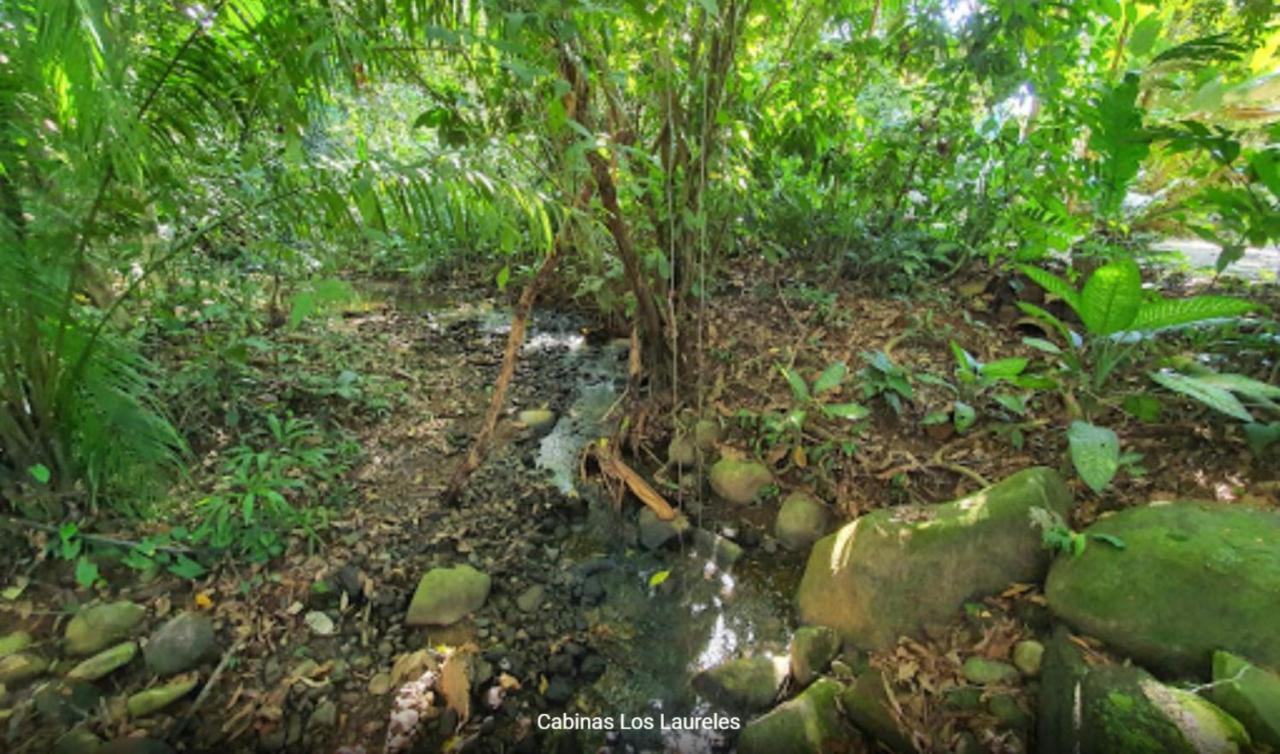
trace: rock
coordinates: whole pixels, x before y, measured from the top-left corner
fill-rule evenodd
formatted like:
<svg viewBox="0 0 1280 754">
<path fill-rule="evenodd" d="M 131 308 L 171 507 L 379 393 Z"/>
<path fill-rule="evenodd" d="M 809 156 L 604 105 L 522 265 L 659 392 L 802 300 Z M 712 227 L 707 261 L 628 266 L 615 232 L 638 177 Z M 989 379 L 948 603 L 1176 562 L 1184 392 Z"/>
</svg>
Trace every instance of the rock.
<svg viewBox="0 0 1280 754">
<path fill-rule="evenodd" d="M 1023 709 L 1015 695 L 1006 693 L 993 695 L 987 702 L 987 708 L 991 715 L 995 717 L 1001 727 L 1020 730 L 1028 728 L 1031 723 L 1031 716 Z"/>
<path fill-rule="evenodd" d="M 856 647 L 871 650 L 893 645 L 900 636 L 919 633 L 925 625 L 949 623 L 969 599 L 1000 592 L 1013 582 L 1037 582 L 1047 570 L 1049 558 L 1030 519 L 1032 508 L 1046 508 L 1066 517 L 1073 501 L 1062 478 L 1054 470 L 1038 467 L 1021 471 L 1000 483 L 962 499 L 940 505 L 885 507 L 862 516 L 814 544 L 798 593 L 799 614 L 803 622 L 830 626 Z"/>
<path fill-rule="evenodd" d="M 434 568 L 422 577 L 414 594 L 404 622 L 410 626 L 439 625 L 450 625 L 483 605 L 487 598 L 491 585 L 491 577 L 466 564 L 451 568 Z"/>
<path fill-rule="evenodd" d="M 126 708 L 130 717 L 135 718 L 147 716 L 164 708 L 191 692 L 198 684 L 199 679 L 197 674 L 192 673 L 184 676 L 178 676 L 166 684 L 148 689 L 134 694 L 128 697 Z"/>
<path fill-rule="evenodd" d="M 81 662 L 67 672 L 66 677 L 73 680 L 90 681 L 98 680 L 132 661 L 138 651 L 138 643 L 130 641 L 122 643 L 101 652 Z"/>
<path fill-rule="evenodd" d="M 553 429 L 557 420 L 556 412 L 544 408 L 542 409 L 528 409 L 520 411 L 517 416 L 518 421 L 527 426 L 537 436 L 545 435 Z"/>
<path fill-rule="evenodd" d="M 392 686 L 392 679 L 391 675 L 385 672 L 379 672 L 372 676 L 369 681 L 367 688 L 369 693 L 378 696 L 383 695 L 389 692 Z"/>
<path fill-rule="evenodd" d="M 840 639 L 834 630 L 820 626 L 806 626 L 798 629 L 793 636 L 790 647 L 790 672 L 797 685 L 803 687 L 811 683 L 831 662 L 840 652 Z"/>
<path fill-rule="evenodd" d="M 826 507 L 810 496 L 802 492 L 792 492 L 783 502 L 775 521 L 775 536 L 782 545 L 789 550 L 797 551 L 805 549 L 824 535 L 828 527 L 830 517 Z"/>
<path fill-rule="evenodd" d="M 104 745 L 98 750 L 96 754 L 174 754 L 174 750 L 164 742 L 154 739 L 135 737 L 128 737 L 114 740 Z"/>
<path fill-rule="evenodd" d="M 317 610 L 305 613 L 304 622 L 314 636 L 324 637 L 333 635 L 337 629 L 336 625 L 331 617 L 323 611 Z"/>
<path fill-rule="evenodd" d="M 758 655 L 751 657 L 733 659 L 697 674 L 692 680 L 692 686 L 699 694 L 715 705 L 731 711 L 754 712 L 766 709 L 772 705 L 787 674 L 786 660 Z"/>
<path fill-rule="evenodd" d="M 37 677 L 45 673 L 49 667 L 50 662 L 37 655 L 27 652 L 19 652 L 0 659 L 0 683 L 9 686 L 16 685 Z"/>
<path fill-rule="evenodd" d="M 572 680 L 565 676 L 557 675 L 550 678 L 544 696 L 549 703 L 556 704 L 564 704 L 568 702 L 572 699 L 575 689 Z"/>
<path fill-rule="evenodd" d="M 658 549 L 672 539 L 677 537 L 689 528 L 689 523 L 687 518 L 679 514 L 671 521 L 663 521 L 659 519 L 654 511 L 646 506 L 640 510 L 637 516 L 637 522 L 641 544 L 646 548 L 651 550 Z"/>
<path fill-rule="evenodd" d="M 335 726 L 337 721 L 337 708 L 336 703 L 331 700 L 326 700 L 315 708 L 308 719 L 306 726 L 308 730 L 313 730 L 319 728 L 331 728 Z"/>
<path fill-rule="evenodd" d="M 1025 640 L 1017 643 L 1013 651 L 1013 663 L 1023 675 L 1030 678 L 1039 675 L 1043 655 L 1045 648 L 1040 642 L 1032 640 Z"/>
<path fill-rule="evenodd" d="M 0 639 L 0 659 L 7 657 L 20 651 L 31 645 L 33 641 L 32 635 L 25 631 L 19 630 L 9 633 Z"/>
<path fill-rule="evenodd" d="M 963 664 L 962 672 L 966 680 L 977 685 L 995 685 L 1012 683 L 1020 676 L 1016 667 L 1005 662 L 976 657 L 970 657 Z"/>
<path fill-rule="evenodd" d="M 893 706 L 889 698 L 890 691 L 880 670 L 871 670 L 861 675 L 854 684 L 841 695 L 841 704 L 848 716 L 858 728 L 872 736 L 893 751 L 905 754 L 912 754 L 916 751 L 908 732 L 904 730 L 894 713 Z"/>
<path fill-rule="evenodd" d="M 541 584 L 534 584 L 525 590 L 516 597 L 516 604 L 519 610 L 527 613 L 536 611 L 543 603 L 545 599 L 545 587 Z"/>
<path fill-rule="evenodd" d="M 168 675 L 183 672 L 196 666 L 214 650 L 215 638 L 212 621 L 205 615 L 193 612 L 184 612 L 170 620 L 153 633 L 143 650 L 144 658 L 148 669 L 159 675 Z"/>
<path fill-rule="evenodd" d="M 684 434 L 677 434 L 672 439 L 667 448 L 667 460 L 675 466 L 686 467 L 692 466 L 698 461 L 699 451 L 692 438 Z"/>
<path fill-rule="evenodd" d="M 726 459 L 721 459 L 714 464 L 710 471 L 710 485 L 715 493 L 729 502 L 746 505 L 756 499 L 766 486 L 772 484 L 773 480 L 772 474 L 764 464 L 754 461 Z"/>
<path fill-rule="evenodd" d="M 694 543 L 699 552 L 721 568 L 728 568 L 740 559 L 743 554 L 742 547 L 730 539 L 701 528 L 695 528 L 694 533 Z"/>
<path fill-rule="evenodd" d="M 1082 632 L 1097 637 L 1149 667 L 1171 675 L 1209 676 L 1213 652 L 1224 649 L 1264 666 L 1280 668 L 1280 643 L 1276 629 L 1280 622 L 1280 514 L 1231 505 L 1178 501 L 1125 510 L 1102 519 L 1085 530 L 1090 545 L 1077 557 L 1059 557 L 1050 571 L 1045 596 L 1054 613 Z M 1094 535 L 1112 536 L 1123 543 L 1123 549 L 1099 540 Z"/>
<path fill-rule="evenodd" d="M 91 655 L 128 638 L 130 633 L 145 616 L 145 608 L 128 600 L 98 605 L 83 609 L 72 618 L 65 630 L 66 651 L 73 655 Z"/>
<path fill-rule="evenodd" d="M 700 419 L 693 426 L 693 439 L 697 449 L 706 452 L 713 451 L 721 436 L 721 427 L 716 421 L 709 419 Z"/>
<path fill-rule="evenodd" d="M 1080 707 L 1081 711 L 1080 751 L 1085 753 L 1142 752 L 1180 754 L 1234 753 L 1248 743 L 1248 737 L 1240 723 L 1212 704 L 1190 692 L 1161 684 L 1140 668 L 1121 666 L 1091 668 L 1083 680 Z"/>
<path fill-rule="evenodd" d="M 820 679 L 807 688 L 804 692 L 746 725 L 739 738 L 737 748 L 738 754 L 821 754 L 834 751 L 844 751 L 855 734 L 844 720 L 836 702 L 843 687 L 837 682 L 827 679 Z"/>
<path fill-rule="evenodd" d="M 98 754 L 102 748 L 102 741 L 87 728 L 77 726 L 58 738 L 53 747 L 53 754 Z"/>
<path fill-rule="evenodd" d="M 34 695 L 35 708 L 44 720 L 58 726 L 74 726 L 96 715 L 103 693 L 92 684 L 81 681 L 70 680 L 53 682 L 42 686 Z"/>
<path fill-rule="evenodd" d="M 1211 700 L 1242 723 L 1254 742 L 1269 747 L 1272 751 L 1280 752 L 1280 675 L 1262 669 L 1235 655 L 1221 651 L 1214 654 L 1213 669 L 1213 685 L 1209 691 Z"/>
</svg>

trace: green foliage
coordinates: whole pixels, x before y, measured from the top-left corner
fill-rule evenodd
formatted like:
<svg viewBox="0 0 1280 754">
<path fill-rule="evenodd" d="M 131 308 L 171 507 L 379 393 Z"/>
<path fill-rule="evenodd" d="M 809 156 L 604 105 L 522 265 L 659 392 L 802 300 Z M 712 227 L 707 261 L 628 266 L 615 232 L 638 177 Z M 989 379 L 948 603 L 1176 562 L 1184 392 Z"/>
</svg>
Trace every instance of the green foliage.
<svg viewBox="0 0 1280 754">
<path fill-rule="evenodd" d="M 1242 397 L 1257 406 L 1280 416 L 1280 406 L 1274 402 L 1280 398 L 1280 388 L 1239 374 L 1223 374 L 1187 363 L 1189 374 L 1165 369 L 1150 374 L 1151 379 L 1163 387 L 1189 397 L 1221 413 L 1244 422 L 1254 422 L 1254 416 L 1236 395 Z"/>
<path fill-rule="evenodd" d="M 899 415 L 902 411 L 902 398 L 913 402 L 915 395 L 907 370 L 893 362 L 889 355 L 881 351 L 865 352 L 861 355 L 866 364 L 858 373 L 864 399 L 869 400 L 879 396 Z"/>
<path fill-rule="evenodd" d="M 1072 463 L 1083 481 L 1096 493 L 1100 493 L 1108 486 L 1120 467 L 1120 440 L 1114 431 L 1077 420 L 1070 425 L 1067 435 Z"/>
<path fill-rule="evenodd" d="M 224 457 L 218 491 L 197 503 L 201 522 L 192 533 L 192 542 L 205 543 L 219 551 L 231 550 L 259 563 L 282 553 L 286 536 L 296 530 L 311 537 L 325 518 L 324 502 L 340 495 L 336 487 L 351 463 L 354 450 L 349 447 L 330 448 L 318 428 L 310 421 L 288 417 L 282 420 L 274 415 L 268 415 L 265 430 L 249 433 L 241 444 L 230 449 Z"/>
</svg>

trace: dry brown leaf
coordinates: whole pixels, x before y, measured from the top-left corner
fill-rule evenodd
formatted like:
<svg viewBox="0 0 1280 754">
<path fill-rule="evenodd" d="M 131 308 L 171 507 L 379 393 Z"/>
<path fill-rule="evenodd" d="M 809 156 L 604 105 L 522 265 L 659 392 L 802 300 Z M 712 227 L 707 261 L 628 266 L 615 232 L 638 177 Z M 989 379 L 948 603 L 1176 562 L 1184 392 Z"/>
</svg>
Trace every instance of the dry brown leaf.
<svg viewBox="0 0 1280 754">
<path fill-rule="evenodd" d="M 457 713 L 459 727 L 469 719 L 470 711 L 470 697 L 471 685 L 469 653 L 457 651 L 451 654 L 445 659 L 441 669 L 440 689 L 445 699 L 446 705 Z"/>
</svg>

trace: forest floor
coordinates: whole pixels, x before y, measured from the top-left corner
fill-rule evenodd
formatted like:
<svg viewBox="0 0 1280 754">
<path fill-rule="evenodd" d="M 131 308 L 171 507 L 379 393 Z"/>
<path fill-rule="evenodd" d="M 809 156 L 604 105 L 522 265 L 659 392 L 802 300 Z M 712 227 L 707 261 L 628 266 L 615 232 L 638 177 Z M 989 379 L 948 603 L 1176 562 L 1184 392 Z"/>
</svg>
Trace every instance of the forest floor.
<svg viewBox="0 0 1280 754">
<path fill-rule="evenodd" d="M 275 332 L 280 348 L 325 348 L 327 362 L 390 386 L 398 399 L 387 412 L 350 419 L 364 458 L 350 474 L 354 501 L 333 515 L 317 541 L 294 537 L 286 555 L 265 567 L 228 561 L 194 583 L 164 575 L 144 583 L 108 568 L 102 594 L 143 604 L 154 623 L 185 608 L 212 615 L 221 649 L 204 667 L 221 669 L 209 691 L 140 721 L 94 714 L 90 727 L 105 739 L 143 732 L 188 751 L 335 751 L 344 746 L 382 751 L 397 689 L 462 647 L 476 657 L 463 674 L 471 694 L 447 690 L 448 709 L 426 727 L 421 750 L 447 745 L 470 751 L 579 751 L 577 739 L 537 732 L 532 721 L 541 711 L 605 711 L 612 705 L 642 704 L 676 674 L 652 668 L 665 653 L 684 664 L 721 640 L 720 654 L 760 644 L 785 644 L 805 555 L 779 548 L 773 538 L 776 499 L 736 507 L 710 497 L 698 471 L 680 472 L 664 462 L 674 422 L 699 405 L 724 428 L 720 447 L 762 457 L 772 466 L 782 491 L 808 489 L 830 505 L 838 522 L 886 505 L 950 500 L 1033 464 L 1066 469 L 1067 406 L 1057 393 L 1038 392 L 1019 413 L 985 395 L 970 396 L 977 421 L 961 434 L 950 420 L 957 395 L 928 373 L 954 383 L 953 340 L 980 361 L 1039 354 L 1020 340 L 1036 333 L 1013 304 L 1025 291 L 1017 280 L 979 275 L 911 296 L 887 297 L 855 282 L 787 277 L 783 268 L 752 262 L 723 271 L 718 292 L 707 301 L 696 385 L 674 403 L 668 390 L 625 386 L 625 355 L 617 365 L 623 391 L 609 413 L 624 422 L 629 462 L 705 530 L 731 537 L 744 551 L 732 568 L 748 605 L 739 613 L 712 602 L 751 631 L 717 637 L 690 606 L 712 570 L 681 547 L 649 551 L 635 543 L 635 499 L 615 508 L 605 490 L 590 482 L 566 497 L 538 466 L 540 438 L 514 420 L 514 410 L 541 407 L 571 413 L 584 367 L 567 355 L 584 348 L 599 357 L 615 336 L 578 316 L 538 311 L 491 455 L 453 509 L 439 505 L 439 493 L 480 422 L 504 343 L 504 306 L 471 282 L 432 286 L 430 296 L 414 297 L 412 286 L 371 287 L 373 302 L 303 335 Z M 987 712 L 950 703 L 965 656 L 1005 657 L 1015 641 L 1046 632 L 1049 621 L 1037 588 L 1026 584 L 974 606 L 948 628 L 849 663 L 885 668 L 920 745 L 946 751 L 966 730 L 990 751 L 1025 752 L 1034 706 L 1034 682 L 1012 688 L 1024 719 L 994 721 Z M 1127 450 L 1143 456 L 1099 496 L 1076 482 L 1077 528 L 1104 512 L 1153 500 L 1189 497 L 1280 504 L 1280 468 L 1254 459 L 1239 428 L 1188 402 L 1168 401 L 1159 420 L 1144 423 L 1111 406 L 1104 414 Z M 764 417 L 787 413 L 795 404 L 779 363 L 810 376 L 841 360 L 855 373 L 878 351 L 910 377 L 914 395 L 891 401 L 886 390 L 867 395 L 852 377 L 836 396 L 866 403 L 874 413 L 847 436 L 852 453 L 813 448 L 822 438 L 766 437 Z M 0 634 L 23 627 L 53 651 L 70 607 L 96 596 L 76 585 L 66 564 L 37 555 L 48 536 L 37 532 L 4 551 L 5 574 L 24 574 L 24 588 L 0 601 Z M 430 568 L 468 562 L 494 579 L 488 603 L 469 618 L 445 629 L 406 628 L 404 612 L 418 579 Z M 73 718 L 8 701 L 9 751 L 42 753 Z M 149 683 L 137 666 L 99 684 L 107 702 Z M 295 414 L 322 413 L 327 403 L 274 391 L 253 400 L 285 403 Z M 1116 376 L 1118 385 L 1137 386 L 1146 377 L 1137 369 Z M 221 449 L 215 440 L 203 449 L 208 470 Z M 1231 369 L 1253 374 L 1266 366 L 1260 359 Z M 689 746 L 710 751 L 722 743 L 707 738 Z M 196 499 L 202 480 L 199 470 L 186 493 Z M 1170 291 L 1188 284 L 1176 276 L 1164 282 Z M 693 704 L 687 690 L 674 690 L 680 704 Z M 650 739 L 612 743 L 655 746 Z M 931 413 L 949 421 L 925 424 Z"/>
</svg>

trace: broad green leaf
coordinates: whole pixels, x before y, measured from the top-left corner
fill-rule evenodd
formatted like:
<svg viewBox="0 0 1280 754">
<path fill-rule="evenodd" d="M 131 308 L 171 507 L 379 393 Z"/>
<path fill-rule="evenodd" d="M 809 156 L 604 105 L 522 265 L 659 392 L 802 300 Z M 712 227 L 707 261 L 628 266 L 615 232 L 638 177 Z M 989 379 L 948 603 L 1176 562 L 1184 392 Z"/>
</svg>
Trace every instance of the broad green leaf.
<svg viewBox="0 0 1280 754">
<path fill-rule="evenodd" d="M 793 397 L 798 401 L 803 402 L 809 400 L 810 394 L 807 384 L 801 376 L 792 369 L 779 365 L 778 368 L 788 383 L 791 389 Z"/>
<path fill-rule="evenodd" d="M 89 588 L 93 586 L 97 581 L 99 577 L 99 570 L 96 564 L 87 556 L 81 556 L 77 561 L 74 574 L 76 582 L 82 587 Z"/>
<path fill-rule="evenodd" d="M 499 271 L 496 276 L 495 281 L 499 291 L 505 291 L 506 286 L 509 281 L 510 275 L 510 269 L 509 265 L 504 265 Z"/>
<path fill-rule="evenodd" d="M 1124 540 L 1117 536 L 1103 533 L 1095 533 L 1087 535 L 1093 539 L 1105 543 L 1117 549 L 1122 550 L 1127 549 L 1127 545 Z"/>
<path fill-rule="evenodd" d="M 1027 367 L 1028 359 L 1021 357 L 1010 357 L 987 363 L 980 367 L 981 373 L 985 376 L 993 378 L 1010 378 L 1019 375 Z"/>
<path fill-rule="evenodd" d="M 1205 382 L 1200 378 L 1166 370 L 1149 374 L 1154 381 L 1166 388 L 1192 398 L 1215 410 L 1246 422 L 1253 422 L 1253 416 L 1228 389 L 1214 384 Z"/>
<path fill-rule="evenodd" d="M 846 419 L 852 421 L 860 420 L 869 416 L 870 410 L 864 406 L 855 402 L 822 406 L 823 413 L 832 418 Z"/>
<path fill-rule="evenodd" d="M 1143 18 L 1134 28 L 1129 39 L 1129 51 L 1136 56 L 1145 56 L 1152 48 L 1159 35 L 1162 24 L 1161 20 L 1156 13 L 1152 13 Z"/>
<path fill-rule="evenodd" d="M 1123 403 L 1123 408 L 1126 412 L 1144 422 L 1152 423 L 1158 420 L 1160 416 L 1162 407 L 1159 399 L 1154 396 L 1145 395 L 1131 395 L 1126 397 Z"/>
<path fill-rule="evenodd" d="M 1125 259 L 1109 263 L 1095 271 L 1088 279 L 1081 294 L 1079 314 L 1089 332 L 1095 335 L 1109 335 L 1125 330 L 1133 323 L 1142 302 L 1141 274 L 1138 265 L 1133 260 Z"/>
<path fill-rule="evenodd" d="M 1024 337 L 1021 342 L 1026 345 L 1046 353 L 1054 355 L 1059 355 L 1063 352 L 1057 345 L 1045 339 L 1033 337 Z"/>
<path fill-rule="evenodd" d="M 1269 446 L 1280 440 L 1280 422 L 1272 422 L 1267 424 L 1257 423 L 1249 423 L 1244 426 L 1244 433 L 1251 451 L 1256 456 L 1262 456 Z"/>
<path fill-rule="evenodd" d="M 43 464 L 35 464 L 28 468 L 28 472 L 33 479 L 40 484 L 47 484 L 51 478 L 51 473 L 47 466 Z"/>
<path fill-rule="evenodd" d="M 1133 330 L 1147 331 L 1189 324 L 1210 319 L 1238 317 L 1258 308 L 1256 304 L 1246 300 L 1223 296 L 1203 295 L 1184 299 L 1163 299 L 1142 304 L 1130 326 Z"/>
<path fill-rule="evenodd" d="M 956 401 L 954 405 L 953 421 L 956 431 L 962 433 L 971 427 L 976 421 L 976 411 L 971 405 L 962 401 Z"/>
<path fill-rule="evenodd" d="M 926 426 L 931 426 L 946 423 L 950 417 L 947 412 L 941 411 L 930 411 L 922 418 L 921 423 Z"/>
<path fill-rule="evenodd" d="M 1021 416 L 1025 415 L 1028 409 L 1027 404 L 1027 396 L 1023 396 L 1004 393 L 999 393 L 992 396 L 993 400 L 1014 414 Z"/>
<path fill-rule="evenodd" d="M 204 574 L 206 570 L 201 564 L 183 555 L 178 555 L 175 563 L 169 566 L 168 571 L 181 578 L 192 579 L 198 578 Z"/>
<path fill-rule="evenodd" d="M 1049 312 L 1033 304 L 1021 301 L 1016 304 L 1023 312 L 1057 330 L 1062 337 L 1069 342 L 1073 340 L 1070 328 L 1061 320 Z"/>
<path fill-rule="evenodd" d="M 1196 376 L 1201 382 L 1221 387 L 1254 400 L 1263 401 L 1280 398 L 1280 386 L 1272 385 L 1243 375 L 1231 373 L 1217 373 Z"/>
<path fill-rule="evenodd" d="M 1043 269 L 1030 265 L 1019 265 L 1018 269 L 1047 292 L 1056 296 L 1064 301 L 1079 313 L 1080 307 L 1080 294 L 1065 280 Z"/>
<path fill-rule="evenodd" d="M 1082 479 L 1095 493 L 1099 493 L 1107 487 L 1119 469 L 1120 448 L 1118 436 L 1110 429 L 1078 420 L 1071 423 L 1067 433 L 1071 459 L 1076 470 Z"/>
<path fill-rule="evenodd" d="M 836 388 L 841 384 L 847 373 L 848 369 L 844 362 L 840 361 L 831 364 L 822 372 L 813 384 L 813 395 L 818 396 Z"/>
<path fill-rule="evenodd" d="M 650 588 L 654 588 L 662 584 L 670 577 L 670 570 L 661 570 L 654 573 L 648 580 L 648 585 Z"/>
</svg>

